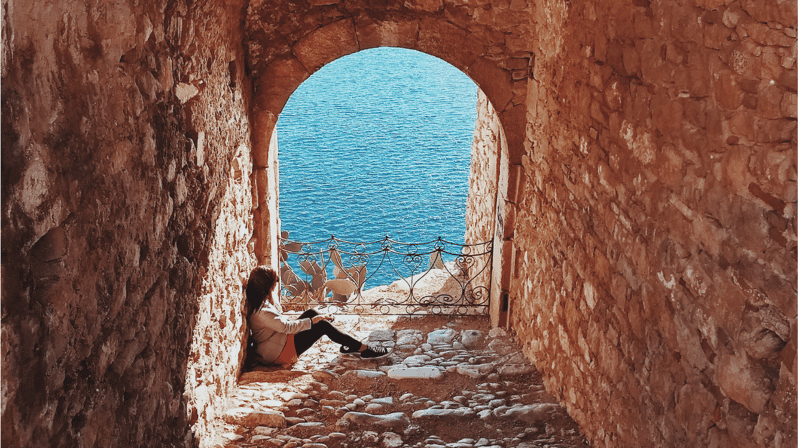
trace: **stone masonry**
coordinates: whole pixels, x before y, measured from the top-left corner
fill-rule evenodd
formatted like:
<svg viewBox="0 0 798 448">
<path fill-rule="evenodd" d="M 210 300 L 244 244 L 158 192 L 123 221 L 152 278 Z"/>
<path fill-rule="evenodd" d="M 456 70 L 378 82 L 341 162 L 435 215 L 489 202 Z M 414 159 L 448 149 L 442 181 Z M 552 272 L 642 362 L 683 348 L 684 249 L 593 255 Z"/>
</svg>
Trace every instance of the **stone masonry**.
<svg viewBox="0 0 798 448">
<path fill-rule="evenodd" d="M 494 190 L 496 199 L 469 206 L 469 235 L 492 233 L 495 249 L 491 323 L 506 325 L 541 374 L 548 392 L 564 407 L 593 446 L 795 446 L 798 327 L 796 323 L 796 228 L 797 6 L 793 0 L 538 0 L 401 0 L 193 1 L 2 0 L 2 416 L 3 446 L 211 446 L 224 429 L 219 421 L 240 372 L 245 330 L 241 300 L 243 281 L 254 263 L 274 264 L 279 226 L 275 124 L 290 93 L 322 65 L 357 50 L 396 45 L 438 56 L 470 76 L 482 90 L 480 136 L 504 136 L 491 144 L 477 145 L 474 194 Z"/>
<path fill-rule="evenodd" d="M 253 230 L 249 110 L 251 94 L 239 28 L 242 2 L 88 2 L 67 0 L 46 2 L 2 1 L 2 443 L 3 447 L 191 446 L 213 429 L 207 427 L 240 372 L 242 337 L 241 283 L 256 260 L 248 246 Z"/>
<path fill-rule="evenodd" d="M 528 86 L 527 144 L 522 162 L 527 181 L 519 199 L 514 239 L 516 258 L 511 324 L 553 391 L 596 446 L 795 446 L 796 434 L 796 2 L 778 1 L 735 1 L 645 2 L 539 2 L 533 14 L 541 34 L 536 46 L 535 74 Z"/>
</svg>

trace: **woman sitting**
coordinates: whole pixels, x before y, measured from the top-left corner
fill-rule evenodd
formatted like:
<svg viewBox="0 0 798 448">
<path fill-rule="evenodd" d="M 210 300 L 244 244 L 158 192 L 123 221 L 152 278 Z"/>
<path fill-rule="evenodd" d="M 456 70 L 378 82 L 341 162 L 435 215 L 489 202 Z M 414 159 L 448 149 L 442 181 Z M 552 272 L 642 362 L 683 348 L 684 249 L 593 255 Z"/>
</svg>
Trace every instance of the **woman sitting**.
<svg viewBox="0 0 798 448">
<path fill-rule="evenodd" d="M 248 305 L 248 320 L 255 346 L 254 360 L 262 364 L 271 364 L 289 365 L 297 362 L 297 357 L 305 352 L 324 335 L 341 346 L 340 353 L 357 355 L 365 359 L 381 358 L 388 355 L 389 351 L 380 346 L 370 347 L 334 327 L 331 323 L 334 319 L 332 315 L 320 313 L 313 309 L 305 311 L 295 321 L 283 315 L 279 301 L 273 298 L 273 292 L 278 281 L 278 276 L 274 270 L 259 265 L 251 272 L 246 288 L 246 297 Z"/>
</svg>

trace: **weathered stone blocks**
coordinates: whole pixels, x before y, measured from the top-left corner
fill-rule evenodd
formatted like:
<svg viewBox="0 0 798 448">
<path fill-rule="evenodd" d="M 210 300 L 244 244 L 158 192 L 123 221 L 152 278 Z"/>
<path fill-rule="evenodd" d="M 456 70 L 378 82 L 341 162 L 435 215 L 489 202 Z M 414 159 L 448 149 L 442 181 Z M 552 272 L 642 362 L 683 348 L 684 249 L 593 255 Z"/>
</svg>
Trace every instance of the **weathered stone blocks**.
<svg viewBox="0 0 798 448">
<path fill-rule="evenodd" d="M 3 72 L 3 189 L 20 192 L 4 197 L 3 246 L 14 255 L 3 255 L 3 444 L 23 446 L 65 446 L 187 444 L 211 431 L 212 409 L 225 394 L 238 368 L 240 317 L 240 277 L 236 270 L 246 271 L 250 260 L 246 245 L 251 196 L 247 177 L 232 175 L 231 165 L 236 158 L 240 170 L 250 170 L 249 153 L 236 153 L 238 145 L 249 146 L 247 87 L 231 88 L 229 65 L 244 59 L 239 29 L 241 4 L 207 2 L 189 7 L 161 2 L 137 6 L 131 2 L 85 5 L 60 0 L 47 5 L 4 5 Z M 218 356 L 191 347 L 195 331 L 231 348 Z M 203 394 L 197 379 L 216 386 L 213 394 Z M 10 289 L 6 271 L 19 278 Z M 41 347 L 42 361 L 36 361 L 33 346 Z M 20 174 L 6 177 L 9 169 Z"/>
<path fill-rule="evenodd" d="M 351 19 L 344 19 L 313 31 L 294 45 L 292 49 L 297 58 L 311 74 L 327 63 L 342 56 L 359 51 L 354 23 Z"/>
<path fill-rule="evenodd" d="M 475 143 L 473 195 L 469 200 L 469 237 L 482 241 L 498 236 L 496 248 L 509 298 L 507 319 L 529 356 L 537 362 L 549 388 L 570 409 L 596 446 L 689 445 L 785 446 L 795 440 L 796 329 L 796 56 L 796 2 L 753 0 L 675 2 L 489 2 L 484 4 L 432 1 L 357 3 L 323 0 L 290 5 L 265 0 L 249 3 L 241 30 L 243 5 L 216 2 L 92 5 L 56 1 L 44 15 L 37 4 L 5 3 L 3 47 L 3 444 L 42 445 L 111 443 L 189 445 L 213 438 L 214 418 L 235 378 L 242 352 L 241 281 L 255 260 L 273 261 L 274 242 L 267 234 L 277 228 L 276 142 L 272 132 L 283 105 L 295 87 L 326 62 L 360 49 L 388 44 L 417 49 L 445 59 L 470 75 L 483 87 Z M 208 351 L 208 340 L 230 349 Z M 518 185 L 504 198 L 503 182 Z"/>
</svg>

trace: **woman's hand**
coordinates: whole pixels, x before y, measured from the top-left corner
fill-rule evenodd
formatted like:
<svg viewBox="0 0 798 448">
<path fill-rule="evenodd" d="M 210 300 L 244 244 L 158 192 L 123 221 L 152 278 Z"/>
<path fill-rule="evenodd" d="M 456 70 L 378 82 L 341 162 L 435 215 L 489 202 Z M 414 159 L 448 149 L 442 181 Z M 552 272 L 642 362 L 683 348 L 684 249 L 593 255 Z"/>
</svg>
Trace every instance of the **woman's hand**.
<svg viewBox="0 0 798 448">
<path fill-rule="evenodd" d="M 326 321 L 330 322 L 334 321 L 334 317 L 333 315 L 325 314 L 320 314 L 311 318 L 312 324 L 316 324 L 321 321 Z"/>
</svg>

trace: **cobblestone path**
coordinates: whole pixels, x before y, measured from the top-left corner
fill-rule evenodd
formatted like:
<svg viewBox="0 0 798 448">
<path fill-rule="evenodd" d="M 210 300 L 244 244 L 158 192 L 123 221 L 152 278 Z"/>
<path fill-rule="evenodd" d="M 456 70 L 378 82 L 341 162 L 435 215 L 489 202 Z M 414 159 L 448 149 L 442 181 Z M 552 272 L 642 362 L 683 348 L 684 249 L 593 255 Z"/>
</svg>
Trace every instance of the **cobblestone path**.
<svg viewBox="0 0 798 448">
<path fill-rule="evenodd" d="M 336 325 L 358 338 L 394 349 L 389 357 L 369 361 L 338 353 L 338 346 L 324 338 L 289 369 L 263 368 L 244 373 L 223 417 L 224 432 L 216 445 L 226 447 L 302 447 L 306 448 L 367 447 L 469 448 L 474 447 L 588 447 L 574 422 L 544 389 L 539 373 L 522 354 L 512 338 L 501 330 L 490 330 L 486 317 L 426 317 L 416 318 L 337 316 Z"/>
</svg>

